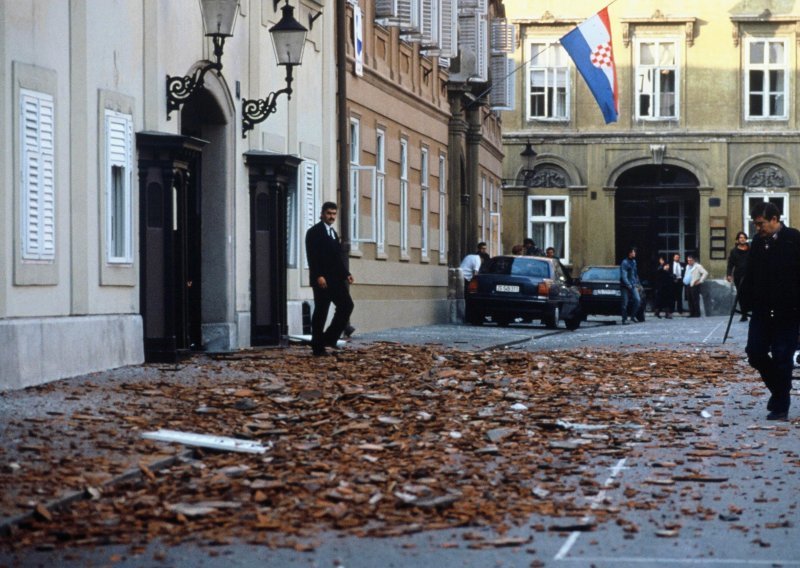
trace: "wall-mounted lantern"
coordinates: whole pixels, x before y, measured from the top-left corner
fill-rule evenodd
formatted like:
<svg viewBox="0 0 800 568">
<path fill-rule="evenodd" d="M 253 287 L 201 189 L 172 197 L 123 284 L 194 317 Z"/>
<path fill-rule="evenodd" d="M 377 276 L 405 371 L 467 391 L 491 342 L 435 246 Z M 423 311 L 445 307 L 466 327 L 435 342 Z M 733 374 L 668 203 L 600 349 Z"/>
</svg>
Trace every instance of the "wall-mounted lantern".
<svg viewBox="0 0 800 568">
<path fill-rule="evenodd" d="M 537 155 L 529 140 L 520 154 L 524 162 L 521 173 L 523 184 L 527 186 L 533 177 L 535 169 L 534 164 L 534 160 Z"/>
<path fill-rule="evenodd" d="M 195 94 L 203 85 L 205 75 L 208 71 L 213 70 L 220 72 L 222 68 L 221 58 L 223 54 L 225 38 L 233 36 L 233 31 L 238 10 L 238 0 L 200 0 L 203 21 L 206 37 L 211 37 L 214 45 L 214 62 L 210 62 L 195 71 L 193 75 L 181 76 L 167 76 L 167 119 L 169 120 L 172 111 L 180 110 L 181 106 Z"/>
<path fill-rule="evenodd" d="M 302 63 L 305 41 L 308 30 L 293 17 L 294 8 L 287 2 L 282 8 L 282 17 L 280 21 L 269 29 L 278 65 L 286 66 L 286 88 L 270 93 L 263 99 L 244 99 L 242 103 L 242 129 L 243 137 L 257 124 L 267 119 L 269 115 L 276 111 L 276 100 L 279 95 L 286 94 L 287 99 L 291 99 L 293 79 L 292 75 L 293 67 Z"/>
</svg>

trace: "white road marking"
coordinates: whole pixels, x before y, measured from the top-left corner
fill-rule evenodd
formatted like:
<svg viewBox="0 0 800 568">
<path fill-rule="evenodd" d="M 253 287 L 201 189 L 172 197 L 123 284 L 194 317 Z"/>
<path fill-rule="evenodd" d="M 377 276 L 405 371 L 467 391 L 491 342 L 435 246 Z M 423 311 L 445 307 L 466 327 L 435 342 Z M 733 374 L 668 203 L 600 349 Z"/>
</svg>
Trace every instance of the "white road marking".
<svg viewBox="0 0 800 568">
<path fill-rule="evenodd" d="M 553 560 L 563 560 L 567 555 L 581 534 L 581 531 L 573 531 L 555 556 Z M 611 474 L 603 484 L 604 488 L 609 487 L 622 470 L 627 459 L 623 457 L 611 470 Z M 596 510 L 605 498 L 606 493 L 605 489 L 603 489 L 596 494 L 592 500 L 590 510 Z M 588 522 L 591 518 L 587 516 L 582 518 L 582 522 Z"/>
<path fill-rule="evenodd" d="M 770 560 L 735 559 L 725 558 L 699 558 L 695 559 L 689 558 L 645 557 L 624 557 L 583 557 L 572 559 L 562 559 L 565 561 L 571 561 L 580 562 L 582 566 L 592 562 L 608 562 L 618 566 L 619 563 L 640 564 L 663 564 L 667 566 L 686 565 L 710 565 L 731 566 L 735 565 L 752 566 L 800 566 L 800 561 L 780 559 Z"/>
<path fill-rule="evenodd" d="M 706 343 L 711 336 L 722 326 L 724 322 L 721 322 L 711 330 L 707 336 L 703 339 L 703 343 Z"/>
</svg>

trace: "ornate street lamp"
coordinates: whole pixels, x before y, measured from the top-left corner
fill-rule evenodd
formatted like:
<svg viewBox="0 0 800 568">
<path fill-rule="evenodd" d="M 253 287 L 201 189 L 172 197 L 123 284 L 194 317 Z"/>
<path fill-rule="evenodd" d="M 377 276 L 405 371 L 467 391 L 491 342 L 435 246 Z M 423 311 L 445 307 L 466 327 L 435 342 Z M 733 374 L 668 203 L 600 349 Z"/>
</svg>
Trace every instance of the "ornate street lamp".
<svg viewBox="0 0 800 568">
<path fill-rule="evenodd" d="M 276 100 L 279 95 L 286 94 L 287 99 L 291 99 L 293 79 L 292 75 L 293 67 L 302 63 L 305 41 L 308 30 L 293 17 L 294 8 L 287 2 L 282 8 L 282 19 L 269 30 L 278 64 L 286 67 L 286 88 L 270 93 L 263 99 L 244 99 L 242 103 L 242 129 L 243 137 L 257 124 L 267 119 L 269 115 L 276 111 Z"/>
<path fill-rule="evenodd" d="M 167 117 L 169 121 L 171 112 L 177 110 L 203 86 L 204 76 L 208 71 L 213 70 L 220 72 L 222 68 L 221 60 L 225 38 L 233 36 L 233 31 L 238 10 L 238 0 L 200 0 L 203 21 L 206 37 L 211 37 L 214 45 L 215 62 L 209 62 L 195 71 L 193 75 L 181 76 L 167 76 Z"/>
</svg>

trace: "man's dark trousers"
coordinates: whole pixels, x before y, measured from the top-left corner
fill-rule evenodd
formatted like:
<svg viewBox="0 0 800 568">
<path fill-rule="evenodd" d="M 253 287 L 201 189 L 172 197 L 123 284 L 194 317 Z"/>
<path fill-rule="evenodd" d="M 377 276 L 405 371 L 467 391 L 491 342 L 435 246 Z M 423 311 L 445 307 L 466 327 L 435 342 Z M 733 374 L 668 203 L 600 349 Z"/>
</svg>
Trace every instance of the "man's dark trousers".
<svg viewBox="0 0 800 568">
<path fill-rule="evenodd" d="M 759 372 L 771 395 L 768 405 L 768 411 L 785 412 L 789 410 L 793 363 L 793 354 L 797 348 L 799 323 L 796 319 L 773 318 L 762 312 L 753 312 L 750 322 L 746 350 L 749 364 Z"/>
<path fill-rule="evenodd" d="M 314 353 L 323 352 L 326 346 L 335 347 L 337 342 L 346 326 L 354 308 L 354 304 L 349 293 L 347 283 L 343 281 L 332 281 L 328 282 L 327 288 L 323 289 L 316 285 L 313 286 L 313 292 L 315 305 L 312 317 L 312 349 Z M 332 302 L 335 307 L 335 312 L 331 323 L 326 332 L 324 328 Z"/>
</svg>

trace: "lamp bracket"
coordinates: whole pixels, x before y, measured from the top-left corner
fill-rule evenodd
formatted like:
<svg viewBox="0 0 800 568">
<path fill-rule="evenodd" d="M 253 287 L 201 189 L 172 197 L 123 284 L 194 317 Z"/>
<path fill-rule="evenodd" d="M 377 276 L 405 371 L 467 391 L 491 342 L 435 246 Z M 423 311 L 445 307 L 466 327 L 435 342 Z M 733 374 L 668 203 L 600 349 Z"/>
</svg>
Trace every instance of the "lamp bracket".
<svg viewBox="0 0 800 568">
<path fill-rule="evenodd" d="M 207 72 L 213 70 L 218 73 L 222 70 L 221 56 L 222 58 L 225 36 L 213 36 L 212 39 L 214 46 L 214 55 L 215 61 L 206 63 L 203 67 L 196 69 L 192 75 L 180 76 L 171 76 L 167 75 L 166 79 L 167 101 L 167 120 L 171 119 L 170 115 L 172 111 L 178 111 L 185 102 L 190 99 L 197 90 L 203 86 L 204 82 L 204 77 Z"/>
<path fill-rule="evenodd" d="M 320 11 L 313 15 L 310 12 L 308 15 L 308 21 L 309 25 L 308 26 L 309 30 L 312 30 L 314 21 L 319 18 L 322 14 L 322 11 Z"/>
<path fill-rule="evenodd" d="M 264 121 L 277 110 L 276 102 L 280 94 L 287 94 L 287 100 L 291 100 L 292 89 L 291 85 L 293 80 L 292 75 L 292 65 L 287 65 L 286 87 L 277 91 L 271 92 L 263 99 L 242 99 L 242 137 L 246 138 L 248 131 L 253 129 L 255 125 Z"/>
</svg>

